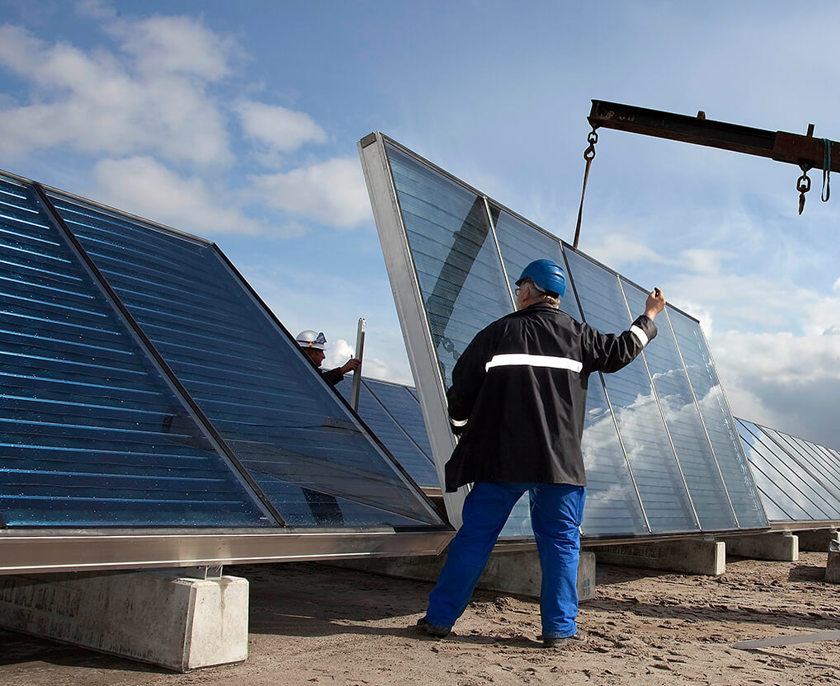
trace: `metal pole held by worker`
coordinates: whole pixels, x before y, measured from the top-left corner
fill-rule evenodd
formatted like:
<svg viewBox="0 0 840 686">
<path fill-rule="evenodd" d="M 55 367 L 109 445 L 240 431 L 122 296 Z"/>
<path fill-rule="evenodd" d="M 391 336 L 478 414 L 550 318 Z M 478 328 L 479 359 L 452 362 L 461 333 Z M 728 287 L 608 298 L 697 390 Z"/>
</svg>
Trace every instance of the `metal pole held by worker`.
<svg viewBox="0 0 840 686">
<path fill-rule="evenodd" d="M 360 392 L 362 363 L 363 356 L 365 333 L 365 318 L 359 318 L 358 322 L 356 344 L 355 358 L 360 361 L 360 365 L 358 369 L 354 371 L 351 392 L 351 407 L 357 412 Z"/>
</svg>

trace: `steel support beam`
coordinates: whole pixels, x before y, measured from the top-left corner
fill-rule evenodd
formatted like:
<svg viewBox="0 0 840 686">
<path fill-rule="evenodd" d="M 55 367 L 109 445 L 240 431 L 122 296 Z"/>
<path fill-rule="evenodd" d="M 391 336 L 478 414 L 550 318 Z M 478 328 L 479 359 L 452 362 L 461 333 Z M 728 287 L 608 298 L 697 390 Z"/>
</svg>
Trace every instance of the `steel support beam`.
<svg viewBox="0 0 840 686">
<path fill-rule="evenodd" d="M 824 139 L 813 137 L 813 126 L 809 124 L 808 135 L 765 130 L 706 119 L 704 113 L 699 112 L 697 116 L 690 116 L 597 100 L 592 100 L 592 107 L 588 120 L 594 128 L 602 127 L 734 151 L 763 157 L 808 168 L 822 169 L 825 151 Z M 840 172 L 840 143 L 829 140 L 831 155 L 830 171 Z"/>
</svg>

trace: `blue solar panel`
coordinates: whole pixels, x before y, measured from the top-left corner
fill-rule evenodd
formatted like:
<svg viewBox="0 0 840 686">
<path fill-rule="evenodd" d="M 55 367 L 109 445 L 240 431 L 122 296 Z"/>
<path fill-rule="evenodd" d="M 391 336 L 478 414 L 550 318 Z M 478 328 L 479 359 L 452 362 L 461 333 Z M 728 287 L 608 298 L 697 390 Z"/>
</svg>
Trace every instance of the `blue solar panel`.
<svg viewBox="0 0 840 686">
<path fill-rule="evenodd" d="M 302 354 L 293 340 L 251 292 L 214 245 L 58 194 L 49 194 L 56 209 L 142 329 L 264 495 L 287 523 L 296 526 L 415 526 L 439 523 L 439 518 L 383 450 L 379 450 Z"/>
<path fill-rule="evenodd" d="M 408 406 L 388 408 L 372 393 L 371 387 L 378 384 L 368 379 L 363 379 L 360 388 L 358 413 L 376 436 L 418 485 L 437 487 L 437 476 L 432 461 L 423 452 L 389 410 L 394 409 L 403 417 L 410 421 L 420 415 L 420 406 L 407 392 L 403 391 L 404 396 L 414 405 L 414 417 L 410 417 L 409 413 L 405 411 Z M 346 379 L 337 386 L 340 392 L 349 401 L 352 388 L 352 379 Z"/>
<path fill-rule="evenodd" d="M 42 208 L 32 188 L 0 176 L 0 348 L 2 391 L 0 410 L 0 522 L 6 526 L 213 526 L 261 526 L 274 524 L 236 474 L 154 364 Z"/>
</svg>

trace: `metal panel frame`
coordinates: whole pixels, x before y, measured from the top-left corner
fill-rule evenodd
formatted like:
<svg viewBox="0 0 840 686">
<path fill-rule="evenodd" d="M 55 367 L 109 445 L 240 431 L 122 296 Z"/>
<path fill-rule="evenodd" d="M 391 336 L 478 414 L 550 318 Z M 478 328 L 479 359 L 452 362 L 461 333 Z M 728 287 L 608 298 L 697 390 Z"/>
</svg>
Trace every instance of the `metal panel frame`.
<svg viewBox="0 0 840 686">
<path fill-rule="evenodd" d="M 385 150 L 385 137 L 377 131 L 358 142 L 358 148 L 387 269 L 412 372 L 416 381 L 416 386 L 439 481 L 445 483 L 444 466 L 456 444 L 453 434 L 448 430 L 449 420 L 443 384 L 439 372 L 432 339 L 418 279 L 397 200 L 390 167 Z M 460 527 L 462 506 L 468 490 L 465 486 L 454 493 L 442 493 L 449 520 L 456 528 Z M 428 388 L 438 390 L 429 397 Z"/>
<path fill-rule="evenodd" d="M 452 536 L 452 531 L 337 530 L 316 532 L 293 529 L 279 531 L 222 529 L 148 530 L 138 529 L 106 531 L 53 529 L 0 531 L 0 575 L 6 574 L 206 566 L 362 557 L 436 555 L 447 545 Z"/>
</svg>

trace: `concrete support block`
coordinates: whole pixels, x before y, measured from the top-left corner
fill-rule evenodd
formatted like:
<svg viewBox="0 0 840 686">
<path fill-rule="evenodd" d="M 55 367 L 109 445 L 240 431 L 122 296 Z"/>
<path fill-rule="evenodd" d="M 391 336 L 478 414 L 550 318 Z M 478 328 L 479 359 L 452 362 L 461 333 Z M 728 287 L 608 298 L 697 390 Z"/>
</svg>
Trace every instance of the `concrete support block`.
<svg viewBox="0 0 840 686">
<path fill-rule="evenodd" d="M 829 551 L 828 553 L 825 577 L 825 581 L 831 583 L 840 583 L 840 551 Z"/>
<path fill-rule="evenodd" d="M 819 530 L 797 531 L 796 533 L 798 540 L 799 551 L 810 551 L 823 552 L 829 550 L 830 542 L 838 536 L 838 529 L 817 529 Z"/>
<path fill-rule="evenodd" d="M 538 553 L 535 549 L 506 552 L 494 550 L 478 583 L 478 588 L 539 598 L 541 582 L 541 571 Z M 446 553 L 440 555 L 397 558 L 378 558 L 336 561 L 328 564 L 402 578 L 433 582 L 437 580 L 446 558 Z M 581 550 L 577 585 L 580 602 L 595 598 L 595 554 Z"/>
<path fill-rule="evenodd" d="M 201 667 L 245 661 L 248 648 L 248 583 L 245 579 L 229 576 L 207 579 L 184 578 L 151 572 L 136 573 L 32 575 L 0 576 L 0 626 L 10 629 L 158 665 L 181 672 Z"/>
<path fill-rule="evenodd" d="M 795 562 L 799 560 L 798 536 L 792 534 L 779 532 L 727 538 L 724 539 L 727 553 L 737 556 L 755 559 Z"/>
<path fill-rule="evenodd" d="M 593 547 L 598 563 L 613 564 L 635 567 L 675 571 L 703 575 L 716 576 L 725 573 L 725 563 L 726 549 L 723 543 L 710 538 L 696 538 L 683 540 Z"/>
</svg>

